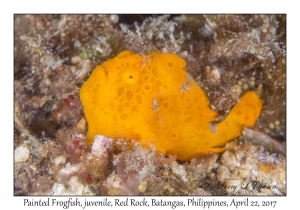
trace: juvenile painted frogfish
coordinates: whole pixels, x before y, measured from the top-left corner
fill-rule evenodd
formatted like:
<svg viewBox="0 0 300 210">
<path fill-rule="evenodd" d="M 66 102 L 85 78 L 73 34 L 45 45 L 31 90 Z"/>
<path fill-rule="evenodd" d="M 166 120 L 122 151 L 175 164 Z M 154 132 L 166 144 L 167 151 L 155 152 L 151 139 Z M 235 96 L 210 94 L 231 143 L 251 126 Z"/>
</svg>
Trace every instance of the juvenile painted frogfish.
<svg viewBox="0 0 300 210">
<path fill-rule="evenodd" d="M 123 51 L 114 58 L 107 61 L 101 65 L 97 66 L 80 90 L 80 95 L 88 125 L 87 141 L 91 143 L 97 134 L 105 135 L 110 137 L 136 140 L 143 145 L 154 144 L 158 152 L 176 155 L 178 160 L 189 160 L 195 156 L 212 152 L 222 152 L 226 143 L 241 135 L 244 127 L 252 127 L 260 114 L 262 107 L 262 102 L 257 94 L 251 91 L 245 93 L 222 122 L 216 124 L 215 129 L 211 129 L 211 123 L 217 120 L 218 114 L 210 108 L 207 96 L 204 92 L 184 69 L 186 62 L 180 57 L 174 54 L 153 52 L 149 54 L 139 55 L 129 51 Z"/>
</svg>

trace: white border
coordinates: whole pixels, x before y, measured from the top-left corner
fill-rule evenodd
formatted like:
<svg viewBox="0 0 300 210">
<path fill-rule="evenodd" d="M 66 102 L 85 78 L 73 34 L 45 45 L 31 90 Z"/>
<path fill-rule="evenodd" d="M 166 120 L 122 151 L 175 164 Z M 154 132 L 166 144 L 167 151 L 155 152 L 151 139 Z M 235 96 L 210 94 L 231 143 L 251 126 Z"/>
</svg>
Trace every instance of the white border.
<svg viewBox="0 0 300 210">
<path fill-rule="evenodd" d="M 0 198 L 0 209 L 10 209 L 23 208 L 23 197 L 13 197 L 13 100 L 13 14 L 18 13 L 91 13 L 112 13 L 116 14 L 121 13 L 158 13 L 165 14 L 172 13 L 176 14 L 191 13 L 233 13 L 242 14 L 246 13 L 250 14 L 255 13 L 287 13 L 287 130 L 287 161 L 288 159 L 287 168 L 287 197 L 251 197 L 251 199 L 263 200 L 265 199 L 278 201 L 276 208 L 281 209 L 291 206 L 295 207 L 299 205 L 298 201 L 299 197 L 297 191 L 300 187 L 296 177 L 299 177 L 299 167 L 297 154 L 299 153 L 299 137 L 297 131 L 299 127 L 300 91 L 299 80 L 300 69 L 296 62 L 299 60 L 299 31 L 300 21 L 297 7 L 296 1 L 260 0 L 243 1 L 239 0 L 229 1 L 222 0 L 206 1 L 191 1 L 187 0 L 181 1 L 163 1 L 159 0 L 143 1 L 139 0 L 131 1 L 118 0 L 96 1 L 63 1 L 59 0 L 44 1 L 29 0 L 25 1 L 17 0 L 13 1 L 1 1 L 0 23 L 1 27 L 0 39 L 1 47 L 1 70 L 2 80 L 0 84 L 1 98 L 1 132 L 5 134 L 1 138 L 0 164 L 1 168 Z M 205 197 L 231 201 L 233 197 Z M 171 200 L 178 200 L 187 199 L 186 197 L 172 197 Z"/>
</svg>

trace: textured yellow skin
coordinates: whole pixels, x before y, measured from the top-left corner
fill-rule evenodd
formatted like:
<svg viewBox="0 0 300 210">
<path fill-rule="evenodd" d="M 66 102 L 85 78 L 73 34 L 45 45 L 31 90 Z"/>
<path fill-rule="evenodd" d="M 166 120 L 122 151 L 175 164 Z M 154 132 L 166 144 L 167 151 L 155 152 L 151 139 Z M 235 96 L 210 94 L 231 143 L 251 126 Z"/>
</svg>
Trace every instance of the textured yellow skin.
<svg viewBox="0 0 300 210">
<path fill-rule="evenodd" d="M 155 145 L 157 151 L 170 154 L 177 154 L 177 160 L 188 160 L 199 154 L 224 151 L 223 146 L 229 141 L 241 135 L 243 130 L 244 126 L 252 127 L 261 112 L 262 102 L 254 92 L 247 92 L 234 107 L 225 120 L 217 124 L 215 133 L 210 130 L 210 122 L 217 120 L 218 114 L 210 109 L 209 102 L 205 93 L 188 75 L 184 68 L 186 64 L 184 60 L 175 54 L 165 54 L 154 52 L 148 55 L 138 55 L 128 51 L 124 51 L 114 58 L 109 60 L 96 68 L 80 91 L 80 97 L 84 107 L 84 111 L 88 124 L 88 142 L 92 142 L 96 133 L 117 138 L 123 138 L 134 139 L 146 145 L 150 143 Z"/>
</svg>

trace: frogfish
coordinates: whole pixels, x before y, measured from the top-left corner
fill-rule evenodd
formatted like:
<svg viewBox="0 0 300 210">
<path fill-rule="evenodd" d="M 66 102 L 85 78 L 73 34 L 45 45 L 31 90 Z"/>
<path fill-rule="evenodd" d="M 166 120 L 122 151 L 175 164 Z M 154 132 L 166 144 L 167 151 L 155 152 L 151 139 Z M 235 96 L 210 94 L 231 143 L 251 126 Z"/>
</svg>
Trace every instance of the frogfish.
<svg viewBox="0 0 300 210">
<path fill-rule="evenodd" d="M 253 91 L 249 91 L 244 94 L 223 121 L 219 123 L 212 129 L 211 123 L 217 120 L 219 114 L 210 108 L 208 97 L 185 70 L 186 62 L 179 56 L 169 53 L 153 52 L 149 54 L 139 55 L 127 50 L 120 53 L 115 57 L 96 67 L 80 90 L 80 97 L 88 125 L 87 142 L 92 143 L 95 135 L 99 134 L 111 137 L 136 140 L 143 145 L 155 145 L 156 151 L 166 154 L 177 155 L 178 160 L 186 161 L 196 156 L 212 152 L 222 152 L 226 143 L 241 135 L 244 127 L 252 127 L 259 116 L 262 108 L 262 102 L 257 94 Z"/>
</svg>

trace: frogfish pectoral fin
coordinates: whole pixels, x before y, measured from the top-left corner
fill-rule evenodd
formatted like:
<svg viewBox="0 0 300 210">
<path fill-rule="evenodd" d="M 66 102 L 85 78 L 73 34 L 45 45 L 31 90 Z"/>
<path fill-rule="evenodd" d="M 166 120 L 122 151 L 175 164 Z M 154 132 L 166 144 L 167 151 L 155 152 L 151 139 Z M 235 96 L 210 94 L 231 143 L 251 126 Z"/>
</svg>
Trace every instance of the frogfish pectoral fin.
<svg viewBox="0 0 300 210">
<path fill-rule="evenodd" d="M 209 150 L 210 152 L 219 153 L 224 151 L 227 149 L 224 147 L 217 147 L 213 148 L 210 148 Z"/>
</svg>

